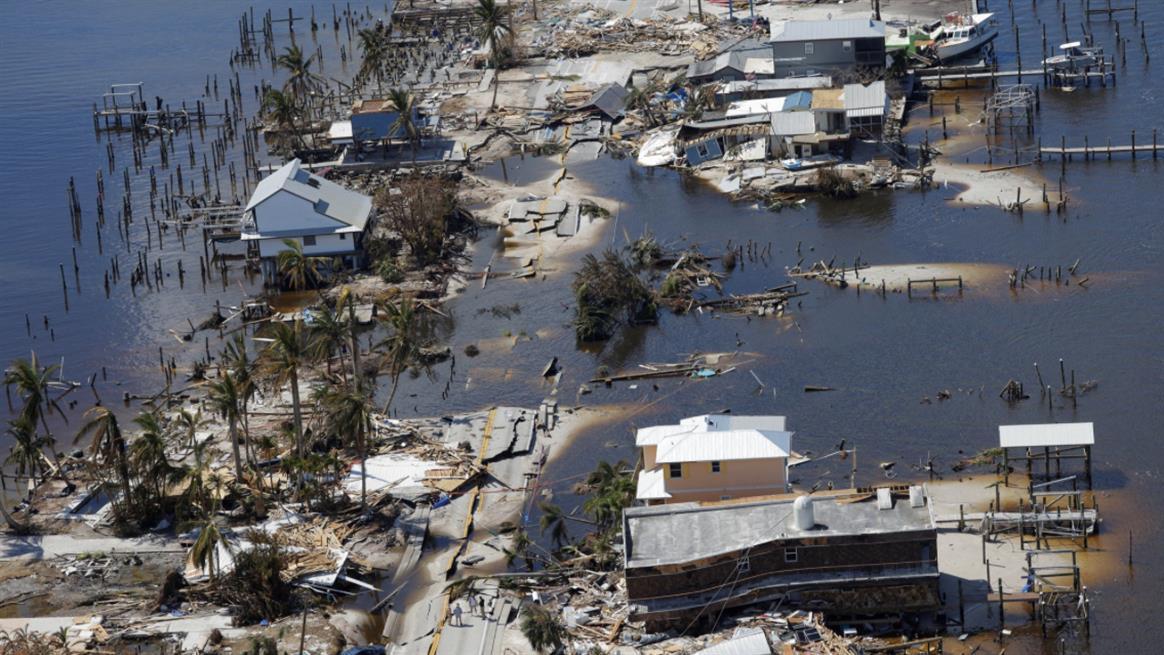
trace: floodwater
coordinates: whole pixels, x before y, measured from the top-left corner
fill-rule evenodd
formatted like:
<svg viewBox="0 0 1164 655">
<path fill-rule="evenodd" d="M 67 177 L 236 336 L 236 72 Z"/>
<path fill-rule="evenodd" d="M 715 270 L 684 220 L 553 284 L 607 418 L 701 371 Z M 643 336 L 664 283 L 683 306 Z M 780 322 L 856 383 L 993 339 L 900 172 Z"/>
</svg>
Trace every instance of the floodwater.
<svg viewBox="0 0 1164 655">
<path fill-rule="evenodd" d="M 960 457 L 996 445 L 998 424 L 1093 420 L 1097 434 L 1095 483 L 1107 521 L 1099 543 L 1108 556 L 1092 572 L 1092 653 L 1153 652 L 1152 624 L 1164 575 L 1159 516 L 1164 510 L 1161 434 L 1164 350 L 1158 328 L 1164 318 L 1164 225 L 1157 214 L 1164 163 L 1141 157 L 1069 163 L 1064 183 L 1071 201 L 1063 217 L 1032 203 L 1023 216 L 951 202 L 958 189 L 874 192 L 854 201 L 814 201 L 776 213 L 730 200 L 674 170 L 640 170 L 630 159 L 568 161 L 569 172 L 619 209 L 598 236 L 603 246 L 619 247 L 649 229 L 664 244 L 719 254 L 729 241 L 773 246 L 767 263 L 745 261 L 726 280 L 727 292 L 750 293 L 785 282 L 787 267 L 820 259 L 881 265 L 966 262 L 994 267 L 1079 265 L 1089 287 L 1028 286 L 1011 293 L 1001 272 L 992 289 L 909 298 L 841 290 L 810 282 L 784 319 L 662 314 L 658 325 L 625 330 L 606 344 L 579 346 L 572 335 L 571 261 L 552 262 L 538 278 L 472 283 L 446 308 L 452 318 L 435 326 L 457 358 L 403 384 L 397 405 L 401 417 L 469 411 L 493 404 L 536 405 L 553 391 L 539 372 L 556 355 L 564 372 L 557 394 L 563 406 L 614 403 L 631 407 L 615 425 L 585 432 L 546 471 L 557 501 L 572 507 L 571 484 L 600 459 L 634 459 L 633 428 L 704 411 L 787 414 L 798 450 L 825 454 L 843 439 L 859 449 L 859 483 L 883 479 L 878 462 L 896 461 L 900 478 L 921 477 L 920 466 L 931 457 L 941 473 Z M 0 291 L 0 355 L 9 360 L 35 349 L 46 360 L 66 359 L 64 378 L 81 380 L 106 365 L 109 381 L 96 387 L 103 396 L 158 388 L 157 346 L 186 363 L 200 356 L 203 334 L 184 346 L 168 333 L 211 312 L 215 298 L 237 300 L 240 272 L 234 270 L 225 295 L 217 277 L 203 293 L 197 277 L 197 252 L 186 254 L 186 289 L 130 294 L 122 283 L 107 302 L 100 289 L 101 261 L 93 245 L 94 170 L 105 166 L 104 141 L 94 140 L 88 109 L 108 83 L 143 80 L 149 95 L 192 100 L 200 94 L 205 73 L 217 71 L 225 89 L 226 56 L 234 44 L 236 6 L 223 3 L 174 8 L 136 1 L 102 6 L 102 15 L 82 15 L 77 4 L 36 5 L 0 25 L 6 57 L 0 111 L 4 118 L 3 185 L 7 230 Z M 1126 14 L 1120 18 L 1127 54 L 1116 86 L 1043 91 L 1035 130 L 1049 146 L 1066 134 L 1072 143 L 1127 143 L 1133 129 L 1143 143 L 1164 114 L 1164 88 L 1142 56 L 1138 28 Z M 618 369 L 683 359 L 693 352 L 745 351 L 762 389 L 745 369 L 699 382 L 677 379 L 577 392 L 599 367 Z M 1051 46 L 1080 36 L 1082 2 L 1066 2 L 1068 33 L 1064 36 L 1057 3 L 1019 3 L 1014 5 L 1026 69 L 1038 62 L 1043 19 Z M 951 146 L 968 150 L 958 161 L 985 162 L 983 126 L 976 124 L 981 91 L 961 90 L 964 114 L 950 118 Z M 75 293 L 64 190 L 68 176 L 76 176 L 85 217 L 81 294 Z M 1060 357 L 1078 379 L 1098 382 L 1074 407 L 1060 399 L 1039 402 L 1033 362 L 1056 387 Z M 940 145 L 941 120 L 920 106 L 911 113 L 909 140 Z M 848 468 L 835 460 L 800 471 L 801 482 L 842 483 Z M 1002 32 L 997 42 L 1002 67 L 1014 65 L 1010 10 L 996 0 Z M 1162 57 L 1152 32 L 1164 23 L 1164 4 L 1139 3 L 1153 56 Z M 557 158 L 544 166 L 510 158 L 506 176 L 555 175 Z M 497 232 L 484 232 L 471 268 L 481 271 L 501 244 Z M 1022 381 L 1034 397 L 1012 406 L 997 393 L 1012 378 Z M 1089 23 L 1097 43 L 1114 53 L 1115 27 L 1105 19 Z M 1020 170 L 1058 184 L 1058 161 Z M 1110 564 L 1124 557 L 1129 529 L 1137 545 L 1134 569 Z M 57 262 L 65 263 L 71 312 L 62 307 Z M 129 261 L 114 229 L 105 235 L 106 252 L 121 249 L 125 272 Z M 106 170 L 107 186 L 118 181 L 129 151 L 122 142 L 115 175 Z M 832 392 L 805 394 L 804 385 L 833 386 Z M 243 91 L 265 73 L 247 71 Z M 469 343 L 482 346 L 476 358 L 462 354 Z M 198 38 L 173 38 L 175 24 Z M 86 389 L 73 415 L 92 400 Z M 120 193 L 108 193 L 113 213 Z M 318 38 L 335 46 L 330 30 Z M 47 315 L 56 340 L 42 326 Z"/>
</svg>

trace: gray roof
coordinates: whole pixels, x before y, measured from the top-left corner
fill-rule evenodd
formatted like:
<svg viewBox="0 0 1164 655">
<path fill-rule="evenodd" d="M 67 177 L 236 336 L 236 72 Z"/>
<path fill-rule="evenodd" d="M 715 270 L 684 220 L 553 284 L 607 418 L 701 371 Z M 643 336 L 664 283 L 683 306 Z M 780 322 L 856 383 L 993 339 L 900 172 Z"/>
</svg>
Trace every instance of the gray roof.
<svg viewBox="0 0 1164 655">
<path fill-rule="evenodd" d="M 867 86 L 854 83 L 845 85 L 843 89 L 843 98 L 844 108 L 848 117 L 873 116 L 883 116 L 888 111 L 889 101 L 885 91 L 885 82 L 879 80 Z"/>
<path fill-rule="evenodd" d="M 773 22 L 771 29 L 771 42 L 789 42 L 865 38 L 885 38 L 885 26 L 883 22 L 866 19 L 839 19 L 837 20 L 820 20 Z"/>
<path fill-rule="evenodd" d="M 608 83 L 597 90 L 583 106 L 583 108 L 592 108 L 596 109 L 612 120 L 623 114 L 628 93 L 625 88 L 613 83 Z"/>
<path fill-rule="evenodd" d="M 814 112 L 809 111 L 792 111 L 788 112 L 779 112 L 771 114 L 772 136 L 793 136 L 813 133 L 817 131 Z"/>
<path fill-rule="evenodd" d="M 840 503 L 836 497 L 814 497 L 813 508 L 816 526 L 810 531 L 797 530 L 793 517 L 793 498 L 705 505 L 698 503 L 684 503 L 628 508 L 623 514 L 627 568 L 633 568 L 685 563 L 734 552 L 772 541 L 813 537 L 865 535 L 934 530 L 935 526 L 928 497 L 922 507 L 911 507 L 908 499 L 897 499 L 892 510 L 879 510 L 875 502 Z"/>
<path fill-rule="evenodd" d="M 298 158 L 293 160 L 258 182 L 244 211 L 250 211 L 280 191 L 290 193 L 310 203 L 316 213 L 362 231 L 366 225 L 372 209 L 372 198 L 349 189 L 302 169 Z M 267 225 L 266 232 L 278 227 Z"/>
</svg>

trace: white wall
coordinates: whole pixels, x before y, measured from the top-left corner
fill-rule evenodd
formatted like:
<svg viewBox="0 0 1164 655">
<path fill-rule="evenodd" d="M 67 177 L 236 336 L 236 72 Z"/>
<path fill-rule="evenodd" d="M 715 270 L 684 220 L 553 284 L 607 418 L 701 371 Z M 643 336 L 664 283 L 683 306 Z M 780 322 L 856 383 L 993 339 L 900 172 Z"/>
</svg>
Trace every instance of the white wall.
<svg viewBox="0 0 1164 655">
<path fill-rule="evenodd" d="M 254 208 L 256 227 L 260 234 L 270 231 L 276 232 L 325 229 L 337 229 L 345 225 L 315 212 L 313 204 L 286 191 L 279 191 Z"/>
<path fill-rule="evenodd" d="M 303 245 L 303 251 L 305 255 L 331 255 L 339 253 L 353 253 L 355 249 L 355 240 L 356 234 L 329 234 L 316 236 L 316 244 L 313 246 Z M 288 249 L 281 239 L 265 239 L 260 241 L 260 257 L 276 257 L 278 253 Z M 304 239 L 297 237 L 292 239 L 302 245 Z"/>
</svg>

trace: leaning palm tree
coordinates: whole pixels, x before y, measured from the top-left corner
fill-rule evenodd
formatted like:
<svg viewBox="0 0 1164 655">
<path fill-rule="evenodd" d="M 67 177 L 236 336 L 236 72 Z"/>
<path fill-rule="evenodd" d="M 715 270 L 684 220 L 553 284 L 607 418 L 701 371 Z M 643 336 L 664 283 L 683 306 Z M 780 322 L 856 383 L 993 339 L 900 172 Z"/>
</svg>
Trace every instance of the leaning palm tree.
<svg viewBox="0 0 1164 655">
<path fill-rule="evenodd" d="M 498 76 L 503 59 L 503 54 L 513 36 L 513 31 L 506 19 L 508 11 L 494 0 L 477 0 L 477 6 L 473 7 L 474 14 L 479 21 L 478 38 L 489 47 L 490 61 L 495 73 L 493 83 L 493 94 L 490 108 L 495 107 L 498 89 Z"/>
<path fill-rule="evenodd" d="M 209 385 L 208 399 L 212 408 L 218 415 L 227 420 L 228 426 L 228 434 L 231 442 L 236 481 L 242 482 L 243 478 L 238 429 L 242 403 L 242 394 L 231 371 L 227 370 L 218 379 Z"/>
<path fill-rule="evenodd" d="M 240 422 L 248 460 L 252 465 L 257 461 L 254 452 L 249 429 L 248 406 L 257 391 L 255 376 L 255 362 L 251 359 L 247 349 L 246 340 L 242 333 L 235 333 L 234 337 L 226 345 L 220 357 L 222 364 L 233 376 L 239 392 L 240 408 Z"/>
<path fill-rule="evenodd" d="M 27 416 L 19 416 L 9 422 L 8 434 L 12 437 L 13 443 L 4 464 L 12 467 L 17 476 L 24 477 L 39 483 L 48 469 L 43 451 L 45 444 L 45 439 L 38 435 L 35 427 Z"/>
<path fill-rule="evenodd" d="M 565 630 L 556 613 L 539 604 L 530 603 L 522 606 L 520 627 L 523 634 L 537 652 L 554 651 L 562 648 L 565 635 Z"/>
<path fill-rule="evenodd" d="M 317 401 L 327 425 L 332 433 L 342 438 L 351 438 L 360 458 L 361 474 L 361 508 L 367 508 L 367 473 L 366 468 L 368 435 L 371 433 L 374 408 L 371 398 L 354 388 L 343 386 L 325 388 L 318 394 Z"/>
<path fill-rule="evenodd" d="M 412 153 L 412 164 L 416 164 L 417 153 L 421 140 L 421 134 L 416 118 L 416 97 L 404 88 L 391 88 L 388 93 L 388 99 L 392 108 L 398 115 L 388 129 L 388 135 L 402 135 L 409 143 Z"/>
<path fill-rule="evenodd" d="M 209 579 L 212 583 L 220 571 L 220 558 L 218 552 L 220 546 L 229 550 L 229 543 L 212 518 L 207 518 L 206 522 L 202 525 L 197 539 L 191 549 L 191 558 L 193 563 L 207 573 Z"/>
<path fill-rule="evenodd" d="M 310 93 L 322 86 L 322 78 L 310 70 L 316 55 L 305 57 L 301 48 L 297 44 L 286 47 L 283 53 L 276 58 L 276 66 L 287 72 L 288 76 L 283 87 L 284 93 L 289 93 L 302 102 L 306 101 Z"/>
<path fill-rule="evenodd" d="M 279 252 L 276 261 L 279 272 L 283 275 L 289 287 L 294 290 L 305 290 L 309 285 L 318 288 L 320 258 L 305 255 L 301 243 L 292 239 L 283 239 L 284 249 Z"/>
<path fill-rule="evenodd" d="M 90 437 L 89 453 L 95 462 L 99 460 L 108 466 L 113 466 L 123 496 L 122 501 L 127 507 L 132 501 L 132 492 L 130 484 L 130 472 L 126 444 L 116 416 L 106 407 L 97 404 L 85 413 L 86 421 L 77 432 L 75 443 Z"/>
<path fill-rule="evenodd" d="M 384 414 L 390 413 L 398 388 L 400 379 L 404 372 L 419 363 L 421 358 L 421 342 L 418 334 L 419 322 L 415 306 L 411 300 L 403 299 L 397 302 L 386 304 L 379 316 L 381 323 L 390 330 L 389 336 L 377 344 L 382 353 L 381 367 L 389 376 L 391 381 L 390 393 L 385 404 Z"/>
<path fill-rule="evenodd" d="M 271 344 L 262 352 L 263 367 L 277 386 L 289 386 L 291 391 L 294 435 L 297 459 L 301 461 L 304 455 L 302 409 L 300 400 L 299 379 L 300 369 L 312 361 L 306 336 L 301 321 L 296 320 L 293 324 L 278 322 L 274 325 Z M 302 474 L 298 483 L 302 486 Z"/>
<path fill-rule="evenodd" d="M 563 510 L 559 506 L 549 503 L 540 503 L 539 507 L 542 513 L 539 521 L 539 525 L 543 535 L 549 529 L 551 538 L 559 549 L 568 541 L 569 537 L 566 525 L 566 516 Z"/>
<path fill-rule="evenodd" d="M 59 370 L 57 365 L 40 366 L 36 353 L 34 351 L 28 360 L 16 359 L 5 372 L 3 380 L 7 394 L 15 389 L 22 402 L 19 414 L 27 419 L 34 430 L 39 423 L 45 434 L 41 445 L 48 450 L 62 480 L 67 480 L 55 448 L 55 442 L 47 422 L 47 417 L 56 414 L 65 416 L 56 400 L 50 396 L 50 385 L 53 375 Z"/>
</svg>

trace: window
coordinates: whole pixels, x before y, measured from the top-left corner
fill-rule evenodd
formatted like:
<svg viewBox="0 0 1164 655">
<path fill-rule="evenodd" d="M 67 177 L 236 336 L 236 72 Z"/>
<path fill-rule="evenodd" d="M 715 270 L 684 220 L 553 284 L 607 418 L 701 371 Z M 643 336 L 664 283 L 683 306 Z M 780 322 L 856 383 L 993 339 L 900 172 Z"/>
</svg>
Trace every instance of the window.
<svg viewBox="0 0 1164 655">
<path fill-rule="evenodd" d="M 308 236 L 303 236 L 303 246 L 316 246 L 316 237 L 312 235 Z"/>
<path fill-rule="evenodd" d="M 709 156 L 709 151 L 706 142 L 698 144 L 696 148 L 697 152 L 700 156 L 705 158 Z"/>
<path fill-rule="evenodd" d="M 721 495 L 720 498 L 721 502 L 722 501 L 732 500 L 732 496 L 728 495 Z"/>
<path fill-rule="evenodd" d="M 718 461 L 711 461 L 711 473 L 720 473 L 721 469 L 721 463 Z"/>
<path fill-rule="evenodd" d="M 784 552 L 784 559 L 786 563 L 794 563 L 798 562 L 798 550 L 795 548 L 786 548 Z"/>
<path fill-rule="evenodd" d="M 852 48 L 852 41 L 848 40 L 844 40 L 842 43 L 843 50 L 847 52 L 848 50 L 849 52 Z"/>
<path fill-rule="evenodd" d="M 682 478 L 682 463 L 669 463 L 669 478 Z"/>
<path fill-rule="evenodd" d="M 339 239 L 342 240 L 346 240 L 346 233 L 340 233 L 339 235 Z"/>
<path fill-rule="evenodd" d="M 746 573 L 750 572 L 750 560 L 746 555 L 737 560 L 737 570 L 741 573 Z"/>
<path fill-rule="evenodd" d="M 806 42 L 804 45 L 804 55 L 814 55 L 814 42 Z"/>
</svg>

